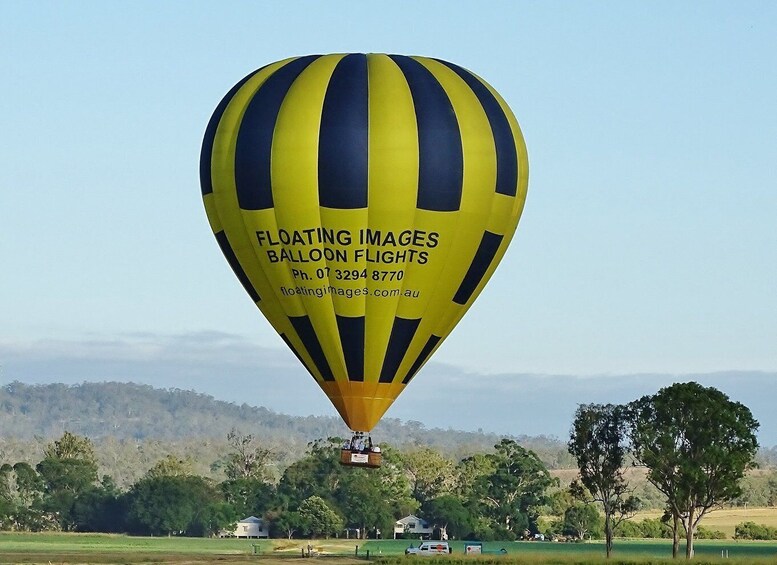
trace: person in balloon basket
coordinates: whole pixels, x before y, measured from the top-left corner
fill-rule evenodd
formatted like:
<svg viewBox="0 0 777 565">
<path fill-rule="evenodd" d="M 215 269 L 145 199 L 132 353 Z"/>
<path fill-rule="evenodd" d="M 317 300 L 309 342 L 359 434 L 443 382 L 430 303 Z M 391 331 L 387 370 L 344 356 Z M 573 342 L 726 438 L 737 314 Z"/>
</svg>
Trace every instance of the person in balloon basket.
<svg viewBox="0 0 777 565">
<path fill-rule="evenodd" d="M 371 436 L 368 436 L 367 444 L 365 448 L 365 452 L 380 453 L 381 451 L 380 447 L 374 444 L 373 443 Z"/>
</svg>

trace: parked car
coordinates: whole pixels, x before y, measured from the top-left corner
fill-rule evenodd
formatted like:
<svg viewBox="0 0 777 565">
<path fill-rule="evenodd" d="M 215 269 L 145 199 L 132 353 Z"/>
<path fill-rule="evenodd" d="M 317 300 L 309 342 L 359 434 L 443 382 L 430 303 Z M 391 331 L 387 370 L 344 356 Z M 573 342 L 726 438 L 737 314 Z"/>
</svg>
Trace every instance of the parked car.
<svg viewBox="0 0 777 565">
<path fill-rule="evenodd" d="M 411 546 L 405 550 L 405 555 L 427 555 L 431 556 L 436 555 L 446 555 L 452 552 L 448 542 L 446 541 L 426 541 L 421 543 L 418 547 Z"/>
</svg>

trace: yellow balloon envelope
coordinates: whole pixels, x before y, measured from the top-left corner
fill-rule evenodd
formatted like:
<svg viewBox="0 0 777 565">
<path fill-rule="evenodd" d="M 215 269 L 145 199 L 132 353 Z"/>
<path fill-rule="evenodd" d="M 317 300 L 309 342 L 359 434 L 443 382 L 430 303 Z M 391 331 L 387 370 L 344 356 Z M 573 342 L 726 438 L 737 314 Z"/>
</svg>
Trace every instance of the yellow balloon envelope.
<svg viewBox="0 0 777 565">
<path fill-rule="evenodd" d="M 499 94 L 480 78 L 455 64 L 432 58 L 377 54 L 331 54 L 292 58 L 267 65 L 244 78 L 221 101 L 207 126 L 200 163 L 201 187 L 208 218 L 221 250 L 248 294 L 329 398 L 351 430 L 370 431 L 473 303 L 500 261 L 515 231 L 525 200 L 528 176 L 527 152 L 517 121 Z"/>
</svg>

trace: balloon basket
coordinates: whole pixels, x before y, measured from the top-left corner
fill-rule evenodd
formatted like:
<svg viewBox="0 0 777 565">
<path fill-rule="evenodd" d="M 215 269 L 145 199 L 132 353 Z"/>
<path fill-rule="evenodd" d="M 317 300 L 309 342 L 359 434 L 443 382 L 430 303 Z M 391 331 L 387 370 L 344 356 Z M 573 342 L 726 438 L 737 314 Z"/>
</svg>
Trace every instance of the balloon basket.
<svg viewBox="0 0 777 565">
<path fill-rule="evenodd" d="M 373 451 L 364 452 L 362 451 L 355 451 L 348 449 L 341 449 L 340 460 L 341 465 L 348 466 L 374 468 L 380 467 L 382 462 L 382 453 Z"/>
</svg>

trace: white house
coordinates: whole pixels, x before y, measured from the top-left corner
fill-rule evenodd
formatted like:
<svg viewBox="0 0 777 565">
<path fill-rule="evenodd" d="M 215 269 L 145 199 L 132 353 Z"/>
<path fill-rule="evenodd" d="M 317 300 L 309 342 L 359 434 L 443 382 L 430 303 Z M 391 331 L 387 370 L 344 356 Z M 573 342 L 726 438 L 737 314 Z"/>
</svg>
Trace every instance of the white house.
<svg viewBox="0 0 777 565">
<path fill-rule="evenodd" d="M 409 515 L 396 521 L 394 527 L 394 540 L 399 535 L 430 537 L 432 535 L 434 528 L 426 521 L 414 515 Z"/>
<path fill-rule="evenodd" d="M 263 520 L 254 516 L 250 516 L 238 522 L 235 529 L 231 534 L 235 537 L 240 538 L 269 538 L 269 527 Z"/>
</svg>

